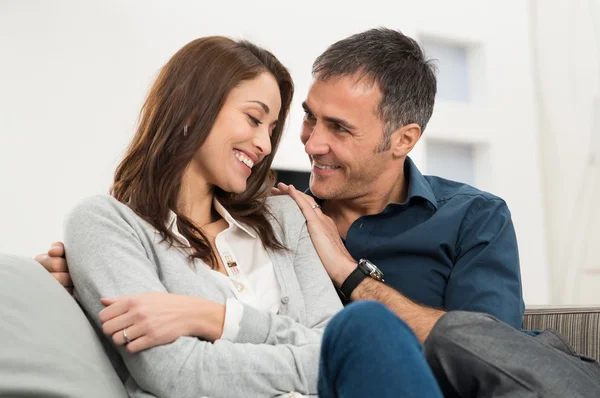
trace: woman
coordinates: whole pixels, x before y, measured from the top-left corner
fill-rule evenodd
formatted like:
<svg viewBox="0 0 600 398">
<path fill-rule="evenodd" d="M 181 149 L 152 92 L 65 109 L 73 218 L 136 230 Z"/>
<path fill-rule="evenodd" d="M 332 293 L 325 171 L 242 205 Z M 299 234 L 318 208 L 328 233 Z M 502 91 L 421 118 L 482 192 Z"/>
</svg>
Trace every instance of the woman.
<svg viewBox="0 0 600 398">
<path fill-rule="evenodd" d="M 290 197 L 266 197 L 268 173 L 292 99 L 293 84 L 289 73 L 272 54 L 245 41 L 238 42 L 222 37 L 206 37 L 191 42 L 176 53 L 161 71 L 142 109 L 139 126 L 126 155 L 116 171 L 110 196 L 98 196 L 85 200 L 70 213 L 65 224 L 65 244 L 67 259 L 80 303 L 117 350 L 127 369 L 121 372 L 130 396 L 191 397 L 268 397 L 294 391 L 304 394 L 317 394 L 319 344 L 324 326 L 342 306 L 309 238 L 304 217 Z"/>
</svg>

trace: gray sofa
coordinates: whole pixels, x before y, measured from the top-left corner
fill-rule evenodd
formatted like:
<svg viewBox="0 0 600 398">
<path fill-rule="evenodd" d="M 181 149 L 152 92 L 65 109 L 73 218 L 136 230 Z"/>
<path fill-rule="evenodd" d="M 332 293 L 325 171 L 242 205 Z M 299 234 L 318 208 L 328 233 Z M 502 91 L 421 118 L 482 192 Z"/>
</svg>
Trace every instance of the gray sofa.
<svg viewBox="0 0 600 398">
<path fill-rule="evenodd" d="M 121 381 L 113 369 L 98 337 L 80 308 L 67 292 L 35 261 L 12 256 L 0 255 L 0 396 L 21 397 L 128 397 Z M 525 328 L 532 329 L 555 328 L 568 338 L 577 351 L 595 358 L 600 358 L 599 345 L 600 308 L 530 308 L 525 317 Z"/>
</svg>

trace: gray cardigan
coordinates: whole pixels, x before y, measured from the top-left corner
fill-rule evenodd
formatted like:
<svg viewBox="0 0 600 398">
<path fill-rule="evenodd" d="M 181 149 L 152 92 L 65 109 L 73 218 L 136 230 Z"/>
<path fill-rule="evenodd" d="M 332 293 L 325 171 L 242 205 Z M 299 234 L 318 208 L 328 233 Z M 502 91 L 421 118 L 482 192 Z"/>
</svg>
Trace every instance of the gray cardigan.
<svg viewBox="0 0 600 398">
<path fill-rule="evenodd" d="M 104 337 L 114 360 L 116 349 L 124 363 L 114 363 L 132 397 L 270 397 L 293 391 L 303 394 L 316 394 L 320 344 L 323 330 L 329 320 L 342 306 L 307 233 L 305 219 L 290 197 L 269 197 L 267 203 L 274 217 L 271 222 L 279 239 L 291 252 L 269 251 L 281 289 L 281 307 L 277 315 L 255 309 L 245 304 L 239 332 L 234 341 L 217 340 L 213 344 L 194 337 L 182 337 L 170 344 L 156 347 L 136 354 L 129 354 L 122 347 L 116 348 L 110 339 Z M 190 266 L 185 254 L 163 242 L 157 231 L 128 207 L 109 196 L 95 196 L 81 202 L 68 216 L 65 225 L 65 245 L 70 272 L 76 288 L 76 296 L 102 336 L 98 313 L 104 308 L 98 299 L 155 291 L 197 296 L 224 304 L 233 294 L 215 280 L 210 269 Z"/>
</svg>

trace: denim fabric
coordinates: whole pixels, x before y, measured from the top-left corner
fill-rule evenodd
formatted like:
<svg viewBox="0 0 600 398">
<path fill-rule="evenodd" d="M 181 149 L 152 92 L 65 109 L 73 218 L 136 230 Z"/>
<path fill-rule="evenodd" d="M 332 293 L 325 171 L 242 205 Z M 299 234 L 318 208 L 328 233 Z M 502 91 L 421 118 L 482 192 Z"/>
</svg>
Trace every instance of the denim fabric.
<svg viewBox="0 0 600 398">
<path fill-rule="evenodd" d="M 319 383 L 319 398 L 330 398 L 338 397 L 349 398 L 363 398 L 368 397 L 389 398 L 442 398 L 441 392 L 425 359 L 421 345 L 409 327 L 382 304 L 363 300 L 349 305 L 331 320 L 325 332 L 322 346 Z"/>
</svg>

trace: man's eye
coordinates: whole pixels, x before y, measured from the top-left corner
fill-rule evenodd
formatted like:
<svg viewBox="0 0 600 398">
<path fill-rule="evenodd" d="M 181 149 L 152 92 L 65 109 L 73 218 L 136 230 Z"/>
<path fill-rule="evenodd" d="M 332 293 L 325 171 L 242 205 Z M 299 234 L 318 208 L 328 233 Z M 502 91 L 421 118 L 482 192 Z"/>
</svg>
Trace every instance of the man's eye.
<svg viewBox="0 0 600 398">
<path fill-rule="evenodd" d="M 247 115 L 248 117 L 252 123 L 256 126 L 260 125 L 261 123 L 262 125 L 262 122 L 256 118 L 248 114 Z"/>
<path fill-rule="evenodd" d="M 349 131 L 345 128 L 338 124 L 334 124 L 334 130 L 338 131 L 339 132 L 343 132 L 348 133 Z"/>
<path fill-rule="evenodd" d="M 310 113 L 305 111 L 304 119 L 309 122 L 311 122 L 311 123 L 315 121 L 315 116 Z"/>
</svg>

